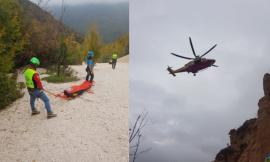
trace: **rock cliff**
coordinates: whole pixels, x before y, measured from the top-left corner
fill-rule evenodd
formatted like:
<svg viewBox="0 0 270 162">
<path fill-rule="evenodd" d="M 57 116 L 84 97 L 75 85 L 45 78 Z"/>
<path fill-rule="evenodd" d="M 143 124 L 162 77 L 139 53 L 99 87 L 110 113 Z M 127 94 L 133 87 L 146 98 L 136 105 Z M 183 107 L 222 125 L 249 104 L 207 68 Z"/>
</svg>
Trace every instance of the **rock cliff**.
<svg viewBox="0 0 270 162">
<path fill-rule="evenodd" d="M 258 105 L 259 107 L 257 115 L 257 118 L 255 118 L 248 120 L 241 126 L 237 129 L 233 129 L 229 131 L 230 139 L 230 145 L 220 151 L 216 156 L 214 162 L 264 162 L 265 158 L 270 152 L 270 74 L 265 74 L 263 79 L 263 83 L 264 95 L 259 101 Z"/>
</svg>

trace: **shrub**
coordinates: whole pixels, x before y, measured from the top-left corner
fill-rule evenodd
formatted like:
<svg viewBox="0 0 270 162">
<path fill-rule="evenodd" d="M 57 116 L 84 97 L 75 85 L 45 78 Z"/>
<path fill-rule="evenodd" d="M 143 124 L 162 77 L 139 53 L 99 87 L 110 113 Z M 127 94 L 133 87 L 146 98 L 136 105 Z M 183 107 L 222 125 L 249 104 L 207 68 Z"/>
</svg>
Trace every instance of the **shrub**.
<svg viewBox="0 0 270 162">
<path fill-rule="evenodd" d="M 48 81 L 46 82 L 57 83 L 62 83 L 76 81 L 78 80 L 78 78 L 74 76 L 66 76 L 62 75 L 56 76 L 58 75 L 51 75 L 53 76 L 49 76 L 42 79 Z"/>
<path fill-rule="evenodd" d="M 16 79 L 12 77 L 8 77 L 8 75 L 2 73 L 1 75 L 0 73 L 0 105 L 0 109 L 2 109 L 9 105 L 14 101 L 19 98 L 23 96 L 23 95 L 20 91 L 18 87 L 20 86 L 16 84 Z"/>
</svg>

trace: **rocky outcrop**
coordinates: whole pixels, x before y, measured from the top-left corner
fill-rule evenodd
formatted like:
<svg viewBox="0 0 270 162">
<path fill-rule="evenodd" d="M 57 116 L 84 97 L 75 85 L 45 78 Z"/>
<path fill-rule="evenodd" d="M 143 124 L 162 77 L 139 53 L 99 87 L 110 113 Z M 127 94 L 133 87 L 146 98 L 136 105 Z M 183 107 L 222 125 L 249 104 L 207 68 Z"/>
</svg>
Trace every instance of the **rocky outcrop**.
<svg viewBox="0 0 270 162">
<path fill-rule="evenodd" d="M 237 129 L 233 129 L 229 132 L 230 138 L 230 145 L 223 149 L 217 154 L 215 160 L 212 162 L 264 162 L 265 158 L 270 152 L 270 74 L 265 74 L 263 80 L 264 97 L 260 99 L 258 104 L 259 108 L 257 118 L 251 119 L 246 121 L 242 126 Z"/>
</svg>

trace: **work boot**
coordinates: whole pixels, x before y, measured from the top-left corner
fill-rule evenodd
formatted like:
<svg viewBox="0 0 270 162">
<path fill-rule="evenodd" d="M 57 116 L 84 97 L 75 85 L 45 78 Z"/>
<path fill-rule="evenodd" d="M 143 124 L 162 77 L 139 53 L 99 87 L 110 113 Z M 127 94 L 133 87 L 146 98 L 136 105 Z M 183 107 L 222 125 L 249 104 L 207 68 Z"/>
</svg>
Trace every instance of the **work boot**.
<svg viewBox="0 0 270 162">
<path fill-rule="evenodd" d="M 54 112 L 49 112 L 48 114 L 47 112 L 47 116 L 48 120 L 50 118 L 56 117 L 58 115 L 53 113 Z"/>
<path fill-rule="evenodd" d="M 39 111 L 35 109 L 33 110 L 32 111 L 31 115 L 35 115 L 40 114 L 40 111 Z"/>
</svg>

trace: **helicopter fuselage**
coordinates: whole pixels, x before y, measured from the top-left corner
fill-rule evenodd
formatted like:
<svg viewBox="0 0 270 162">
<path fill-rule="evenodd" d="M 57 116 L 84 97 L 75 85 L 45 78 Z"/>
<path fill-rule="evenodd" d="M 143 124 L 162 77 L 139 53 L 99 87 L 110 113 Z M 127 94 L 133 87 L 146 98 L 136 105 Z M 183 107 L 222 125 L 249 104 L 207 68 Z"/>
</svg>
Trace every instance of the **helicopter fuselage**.
<svg viewBox="0 0 270 162">
<path fill-rule="evenodd" d="M 182 72 L 186 72 L 190 73 L 190 72 L 195 74 L 196 73 L 201 70 L 205 69 L 212 66 L 215 62 L 215 60 L 213 59 L 209 59 L 203 58 L 199 61 L 191 61 L 186 64 L 182 69 L 181 67 L 182 71 Z"/>
</svg>

